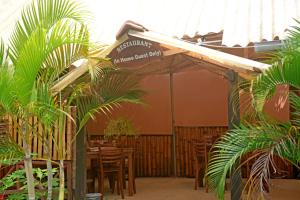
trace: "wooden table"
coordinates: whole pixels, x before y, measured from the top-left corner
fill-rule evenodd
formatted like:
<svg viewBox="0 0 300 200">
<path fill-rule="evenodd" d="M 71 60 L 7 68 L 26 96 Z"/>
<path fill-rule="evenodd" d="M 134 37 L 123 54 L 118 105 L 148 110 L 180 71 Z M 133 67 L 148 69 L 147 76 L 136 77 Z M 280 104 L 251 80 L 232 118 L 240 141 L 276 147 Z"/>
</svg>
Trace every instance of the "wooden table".
<svg viewBox="0 0 300 200">
<path fill-rule="evenodd" d="M 128 159 L 128 194 L 129 196 L 133 196 L 134 193 L 136 193 L 135 183 L 134 166 L 134 149 L 132 148 L 121 148 L 123 153 L 124 157 Z M 100 151 L 88 151 L 87 154 L 87 158 L 90 160 L 94 159 L 98 159 L 100 155 L 99 152 Z M 105 151 L 105 148 L 111 148 L 109 147 L 101 147 L 101 151 Z"/>
</svg>

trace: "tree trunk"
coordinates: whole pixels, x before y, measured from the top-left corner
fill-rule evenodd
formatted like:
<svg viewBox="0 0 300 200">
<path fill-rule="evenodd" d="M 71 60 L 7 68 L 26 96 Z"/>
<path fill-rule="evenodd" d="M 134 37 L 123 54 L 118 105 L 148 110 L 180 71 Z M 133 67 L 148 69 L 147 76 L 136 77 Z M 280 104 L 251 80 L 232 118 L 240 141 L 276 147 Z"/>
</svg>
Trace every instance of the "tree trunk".
<svg viewBox="0 0 300 200">
<path fill-rule="evenodd" d="M 28 125 L 25 123 L 22 124 L 23 138 L 23 146 L 25 153 L 24 164 L 26 175 L 28 191 L 28 199 L 31 200 L 35 200 L 35 193 L 33 171 L 32 161 L 31 154 L 31 149 L 29 145 L 28 146 L 28 142 L 30 139 L 30 134 L 26 131 L 28 131 Z"/>
<path fill-rule="evenodd" d="M 32 161 L 30 152 L 26 151 L 24 162 L 25 169 L 27 182 L 28 190 L 28 199 L 31 200 L 35 200 L 35 196 L 34 181 L 33 172 Z"/>
<path fill-rule="evenodd" d="M 48 181 L 47 179 L 48 183 L 48 193 L 47 200 L 52 200 L 52 188 L 53 190 L 52 183 L 53 179 L 52 168 L 52 164 L 50 158 L 51 157 L 48 157 L 47 162 L 47 169 Z"/>
<path fill-rule="evenodd" d="M 53 141 L 51 140 L 53 139 L 49 138 L 49 132 L 50 134 L 49 128 L 45 128 L 45 134 L 44 132 L 46 139 L 45 137 L 44 149 L 47 154 L 47 184 L 48 182 L 47 187 L 48 192 L 47 196 L 47 200 L 52 200 L 53 186 L 52 184 L 53 180 L 52 167 L 51 158 L 52 158 L 50 150 L 50 145 L 49 143 Z"/>
<path fill-rule="evenodd" d="M 65 182 L 64 173 L 64 161 L 62 160 L 60 160 L 60 166 L 59 164 L 60 169 L 60 173 L 59 175 L 60 179 L 59 194 L 59 200 L 64 200 L 64 180 Z"/>
</svg>

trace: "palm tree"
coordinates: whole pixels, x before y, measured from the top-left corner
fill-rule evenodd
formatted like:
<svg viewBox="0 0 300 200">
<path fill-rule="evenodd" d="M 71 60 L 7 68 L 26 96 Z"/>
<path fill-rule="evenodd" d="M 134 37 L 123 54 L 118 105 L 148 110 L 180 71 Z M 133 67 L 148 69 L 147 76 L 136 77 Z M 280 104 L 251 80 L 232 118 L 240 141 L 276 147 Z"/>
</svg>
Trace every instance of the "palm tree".
<svg viewBox="0 0 300 200">
<path fill-rule="evenodd" d="M 72 106 L 76 106 L 76 116 L 72 119 L 77 123 L 76 130 L 76 134 L 72 142 L 74 141 L 77 135 L 81 133 L 81 131 L 85 126 L 89 119 L 94 119 L 96 113 L 108 115 L 112 112 L 112 110 L 121 106 L 121 103 L 129 103 L 142 104 L 141 97 L 144 93 L 143 91 L 139 89 L 139 81 L 141 77 L 138 77 L 130 71 L 126 71 L 114 68 L 100 67 L 92 69 L 97 70 L 85 74 L 79 79 L 72 84 L 66 87 L 60 94 L 61 102 L 62 102 L 61 107 L 68 114 Z M 63 198 L 64 180 L 63 162 L 68 152 L 64 147 L 60 141 L 55 141 L 57 149 L 59 153 L 60 167 L 60 195 L 59 199 L 65 199 Z M 61 135 L 64 135 L 66 118 L 63 112 L 58 120 Z M 104 61 L 102 64 L 107 62 Z"/>
<path fill-rule="evenodd" d="M 24 161 L 28 187 L 28 195 L 29 199 L 35 199 L 34 185 L 34 181 L 32 172 L 31 151 L 29 144 L 30 134 L 30 125 L 28 119 L 33 116 L 37 116 L 46 127 L 50 127 L 56 120 L 60 111 L 55 98 L 51 93 L 51 87 L 58 78 L 63 75 L 74 60 L 78 59 L 87 53 L 89 44 L 87 27 L 84 24 L 85 19 L 81 7 L 75 2 L 67 0 L 36 0 L 23 10 L 21 19 L 17 22 L 7 47 L 1 41 L 0 62 L 0 88 L 1 92 L 0 97 L 0 107 L 2 112 L 15 118 L 20 119 L 21 123 L 20 132 L 21 130 L 23 141 L 23 149 L 25 153 Z"/>
<path fill-rule="evenodd" d="M 293 27 L 289 30 L 289 35 L 288 39 L 284 41 L 283 47 L 274 55 L 272 67 L 247 84 L 250 89 L 253 99 L 252 103 L 255 111 L 250 122 L 246 120 L 238 127 L 228 132 L 215 144 L 211 153 L 211 158 L 209 162 L 207 174 L 209 185 L 216 193 L 219 199 L 224 199 L 224 189 L 226 176 L 232 171 L 236 161 L 248 155 L 246 161 L 242 163 L 240 167 L 250 160 L 254 161 L 251 169 L 250 176 L 247 181 L 244 188 L 244 194 L 246 198 L 260 199 L 265 197 L 266 190 L 269 186 L 270 173 L 277 170 L 276 164 L 273 158 L 279 157 L 299 168 L 300 154 L 300 135 L 299 130 L 300 126 L 300 98 L 296 93 L 300 88 L 300 58 L 299 54 L 300 40 L 300 24 L 297 20 L 297 26 Z M 293 119 L 288 122 L 284 123 L 277 122 L 269 117 L 262 111 L 264 103 L 273 96 L 278 84 L 288 84 L 294 88 L 289 95 L 291 106 L 293 109 L 292 115 Z"/>
<path fill-rule="evenodd" d="M 66 116 L 71 117 L 68 113 L 70 106 L 77 106 L 77 118 L 72 120 L 79 121 L 78 132 L 82 129 L 87 121 L 97 112 L 107 113 L 124 102 L 139 103 L 142 92 L 137 88 L 138 78 L 126 72 L 122 72 L 116 69 L 101 69 L 106 66 L 111 68 L 111 64 L 107 59 L 101 58 L 101 48 L 97 45 L 90 45 L 88 29 L 85 24 L 85 12 L 75 1 L 67 0 L 37 0 L 22 11 L 22 17 L 17 23 L 9 44 L 5 48 L 4 42 L 0 42 L 0 108 L 1 114 L 5 114 L 22 121 L 20 129 L 23 136 L 23 149 L 25 153 L 24 161 L 28 187 L 28 193 L 29 199 L 35 199 L 34 185 L 33 183 L 31 150 L 29 142 L 33 128 L 29 122 L 29 117 L 36 116 L 43 125 L 44 129 L 42 136 L 44 141 L 49 141 L 51 130 L 55 124 L 59 123 L 61 137 L 64 137 Z M 74 68 L 72 62 L 86 57 L 90 73 L 86 73 L 70 85 L 66 85 L 59 91 L 52 89 Z M 60 190 L 59 199 L 63 199 L 64 183 L 63 162 L 66 152 L 60 141 L 54 141 L 59 152 L 60 168 Z M 48 199 L 52 199 L 52 182 L 51 157 L 49 149 L 49 143 L 45 142 L 44 148 L 49 154 L 47 159 L 48 175 Z M 9 156 L 19 155 L 20 153 Z"/>
</svg>

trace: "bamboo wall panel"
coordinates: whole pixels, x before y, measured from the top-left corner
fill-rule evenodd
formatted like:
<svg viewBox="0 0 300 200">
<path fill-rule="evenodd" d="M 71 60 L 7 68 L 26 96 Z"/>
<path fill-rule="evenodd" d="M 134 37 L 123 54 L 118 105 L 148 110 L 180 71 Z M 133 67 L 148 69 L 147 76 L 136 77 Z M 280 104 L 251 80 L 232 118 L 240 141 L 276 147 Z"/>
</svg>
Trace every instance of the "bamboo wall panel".
<svg viewBox="0 0 300 200">
<path fill-rule="evenodd" d="M 211 136 L 218 137 L 225 133 L 227 131 L 227 127 L 189 127 L 177 126 L 176 128 L 175 126 L 176 140 L 176 159 L 177 167 L 176 165 L 177 172 L 177 176 L 184 177 L 193 177 L 195 176 L 194 171 L 194 158 L 192 144 L 193 141 L 199 141 L 204 140 L 205 136 L 207 135 Z"/>
<path fill-rule="evenodd" d="M 172 158 L 171 151 L 172 139 L 171 135 L 142 135 L 137 138 L 123 138 L 118 141 L 122 147 L 131 147 L 135 149 L 135 170 L 136 176 L 141 177 L 153 177 L 172 176 Z M 104 136 L 94 135 L 89 138 L 92 140 L 99 139 L 103 139 Z"/>
<path fill-rule="evenodd" d="M 58 145 L 60 142 L 62 147 L 65 154 L 65 160 L 72 160 L 73 155 L 71 142 L 75 135 L 76 130 L 75 125 L 71 120 L 72 119 L 67 118 L 65 128 L 61 134 L 57 123 L 54 128 L 49 131 L 49 136 L 46 143 L 44 138 L 45 133 L 44 126 L 40 123 L 36 117 L 31 117 L 29 120 L 30 128 L 30 135 L 31 139 L 29 140 L 29 144 L 31 148 L 32 153 L 35 154 L 35 158 L 46 158 L 49 153 L 53 161 L 59 159 L 59 149 Z M 20 134 L 21 121 L 15 118 L 7 117 L 9 125 L 9 132 L 14 140 L 22 147 L 22 134 Z M 70 115 L 74 117 L 76 113 L 75 107 L 70 110 Z M 49 144 L 48 146 L 45 144 Z"/>
<path fill-rule="evenodd" d="M 199 141 L 204 139 L 206 135 L 215 136 L 219 137 L 227 131 L 227 127 L 175 127 L 176 139 L 176 147 L 177 169 L 177 176 L 186 177 L 195 177 L 194 170 L 194 162 L 195 162 L 194 158 L 192 145 L 192 141 Z M 272 174 L 272 177 L 276 177 L 293 178 L 293 169 L 292 165 L 284 161 L 278 157 L 274 157 L 275 162 L 277 169 L 278 174 Z M 243 177 L 247 177 L 249 175 L 251 166 L 248 163 L 242 167 L 242 173 Z"/>
<path fill-rule="evenodd" d="M 170 176 L 173 174 L 172 151 L 172 135 L 140 135 L 137 139 L 129 138 L 124 138 L 120 139 L 119 143 L 124 146 L 132 147 L 136 149 L 136 153 L 135 166 L 136 176 L 142 177 L 161 176 Z M 191 141 L 196 140 L 201 140 L 205 134 L 209 134 L 214 136 L 218 136 L 224 133 L 227 129 L 227 127 L 176 127 L 175 129 L 177 136 L 176 144 L 177 166 L 177 175 L 184 177 L 194 177 L 194 169 L 193 152 L 191 144 Z M 103 136 L 97 135 L 90 135 L 91 140 L 99 139 L 103 139 Z"/>
</svg>

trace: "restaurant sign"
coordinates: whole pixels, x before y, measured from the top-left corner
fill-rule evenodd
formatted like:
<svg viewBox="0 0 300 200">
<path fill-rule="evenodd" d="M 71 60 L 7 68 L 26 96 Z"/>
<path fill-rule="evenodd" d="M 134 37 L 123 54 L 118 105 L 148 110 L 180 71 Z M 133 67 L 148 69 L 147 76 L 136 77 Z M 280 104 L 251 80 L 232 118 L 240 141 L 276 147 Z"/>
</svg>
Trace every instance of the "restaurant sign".
<svg viewBox="0 0 300 200">
<path fill-rule="evenodd" d="M 116 65 L 120 67 L 130 67 L 142 65 L 146 64 L 150 62 L 158 59 L 162 57 L 162 50 L 158 43 L 156 43 L 149 41 L 137 38 L 130 38 L 116 47 L 108 56 L 112 59 L 112 62 Z"/>
</svg>

